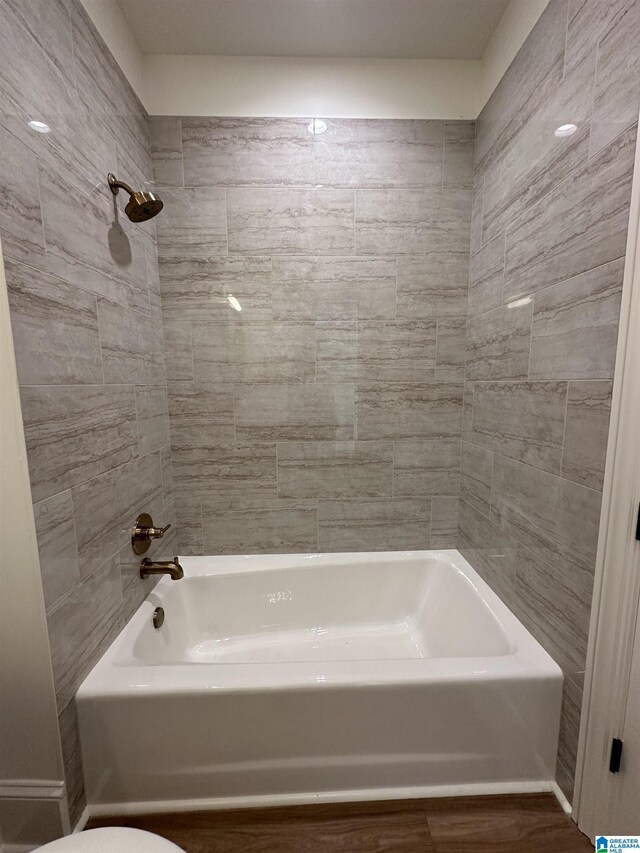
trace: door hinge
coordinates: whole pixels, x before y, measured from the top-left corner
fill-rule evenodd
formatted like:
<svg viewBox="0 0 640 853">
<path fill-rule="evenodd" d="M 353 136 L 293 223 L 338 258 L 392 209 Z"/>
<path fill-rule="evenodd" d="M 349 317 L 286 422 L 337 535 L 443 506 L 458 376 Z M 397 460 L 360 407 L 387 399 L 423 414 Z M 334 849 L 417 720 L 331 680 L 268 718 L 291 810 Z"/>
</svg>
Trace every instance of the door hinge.
<svg viewBox="0 0 640 853">
<path fill-rule="evenodd" d="M 620 771 L 623 746 L 623 741 L 617 738 L 613 738 L 612 742 L 609 767 L 609 771 L 612 773 L 617 773 Z"/>
</svg>

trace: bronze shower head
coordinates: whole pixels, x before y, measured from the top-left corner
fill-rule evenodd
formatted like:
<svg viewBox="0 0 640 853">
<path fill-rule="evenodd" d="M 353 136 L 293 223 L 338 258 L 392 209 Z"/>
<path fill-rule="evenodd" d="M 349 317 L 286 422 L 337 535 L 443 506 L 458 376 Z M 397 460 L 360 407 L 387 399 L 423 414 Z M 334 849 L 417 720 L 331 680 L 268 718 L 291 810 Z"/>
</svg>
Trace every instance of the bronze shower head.
<svg viewBox="0 0 640 853">
<path fill-rule="evenodd" d="M 158 215 L 164 206 L 162 200 L 157 196 L 149 192 L 137 192 L 125 183 L 117 180 L 111 172 L 108 176 L 109 186 L 114 196 L 117 196 L 120 189 L 124 189 L 129 195 L 130 199 L 126 206 L 125 211 L 129 219 L 136 223 L 144 222 Z"/>
</svg>

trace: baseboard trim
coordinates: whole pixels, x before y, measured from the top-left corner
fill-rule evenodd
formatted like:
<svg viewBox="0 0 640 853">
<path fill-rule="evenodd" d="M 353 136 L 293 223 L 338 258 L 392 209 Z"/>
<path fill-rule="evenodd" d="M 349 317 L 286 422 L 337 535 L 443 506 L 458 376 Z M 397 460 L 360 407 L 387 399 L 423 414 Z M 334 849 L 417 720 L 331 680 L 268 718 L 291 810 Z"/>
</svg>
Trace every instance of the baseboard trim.
<svg viewBox="0 0 640 853">
<path fill-rule="evenodd" d="M 88 806 L 85 807 L 78 820 L 72 830 L 72 835 L 83 831 L 89 819 L 90 815 Z"/>
<path fill-rule="evenodd" d="M 196 811 L 243 809 L 332 803 L 473 796 L 533 793 L 554 793 L 558 798 L 556 783 L 548 780 L 495 783 L 480 783 L 457 785 L 358 790 L 316 793 L 267 795 L 235 797 L 170 800 L 162 801 L 126 802 L 88 805 L 88 818 L 102 818 L 147 814 L 160 814 Z"/>
<path fill-rule="evenodd" d="M 570 803 L 558 784 L 553 782 L 553 792 L 559 804 L 564 811 L 567 815 L 572 816 L 572 804 Z"/>
<path fill-rule="evenodd" d="M 64 794 L 64 783 L 56 781 L 26 780 L 0 780 L 0 799 L 17 799 L 60 800 Z"/>
<path fill-rule="evenodd" d="M 0 847 L 1 853 L 23 853 L 69 833 L 70 829 L 65 784 L 57 781 L 21 780 L 0 780 L 0 823 L 2 830 L 4 846 Z"/>
</svg>

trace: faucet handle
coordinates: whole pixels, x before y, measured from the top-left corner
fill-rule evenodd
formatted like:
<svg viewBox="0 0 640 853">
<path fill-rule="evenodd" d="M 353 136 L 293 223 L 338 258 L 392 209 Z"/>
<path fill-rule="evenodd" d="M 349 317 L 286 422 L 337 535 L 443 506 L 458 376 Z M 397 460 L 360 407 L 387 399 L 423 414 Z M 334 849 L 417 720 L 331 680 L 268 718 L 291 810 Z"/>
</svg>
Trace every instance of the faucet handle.
<svg viewBox="0 0 640 853">
<path fill-rule="evenodd" d="M 150 527 L 146 531 L 147 537 L 150 539 L 158 539 L 163 537 L 167 530 L 171 529 L 171 524 L 169 523 L 163 528 Z"/>
<path fill-rule="evenodd" d="M 142 513 L 138 517 L 132 530 L 131 539 L 133 551 L 136 555 L 140 555 L 146 552 L 149 548 L 152 540 L 162 538 L 167 531 L 171 528 L 171 523 L 162 528 L 155 527 L 151 516 L 147 513 Z"/>
</svg>

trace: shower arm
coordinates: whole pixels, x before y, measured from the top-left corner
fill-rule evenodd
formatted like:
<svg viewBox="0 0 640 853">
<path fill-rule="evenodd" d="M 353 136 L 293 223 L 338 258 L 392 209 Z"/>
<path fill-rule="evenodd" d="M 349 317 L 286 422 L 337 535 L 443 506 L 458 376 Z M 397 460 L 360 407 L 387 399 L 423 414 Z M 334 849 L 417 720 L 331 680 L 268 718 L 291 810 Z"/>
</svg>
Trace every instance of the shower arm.
<svg viewBox="0 0 640 853">
<path fill-rule="evenodd" d="M 118 195 L 120 189 L 124 189 L 130 196 L 134 196 L 134 190 L 127 184 L 121 181 L 117 180 L 113 173 L 108 173 L 108 181 L 110 189 L 114 196 Z"/>
</svg>

